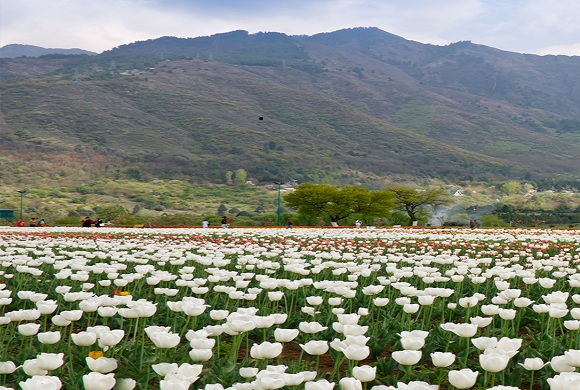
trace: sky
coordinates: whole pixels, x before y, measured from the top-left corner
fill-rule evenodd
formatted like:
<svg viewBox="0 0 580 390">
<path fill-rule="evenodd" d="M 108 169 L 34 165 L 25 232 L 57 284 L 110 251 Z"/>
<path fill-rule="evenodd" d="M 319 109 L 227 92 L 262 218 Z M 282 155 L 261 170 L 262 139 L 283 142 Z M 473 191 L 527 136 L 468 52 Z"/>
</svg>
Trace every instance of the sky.
<svg viewBox="0 0 580 390">
<path fill-rule="evenodd" d="M 292 35 L 308 35 L 355 27 L 375 27 L 410 40 L 438 45 L 445 45 L 460 41 L 467 41 L 517 53 L 576 55 L 580 56 L 580 0 L 0 0 L 0 47 L 10 44 L 27 44 L 50 48 L 79 48 L 99 53 L 124 44 L 166 36 L 197 37 L 243 29 L 250 32 L 280 32 Z"/>
</svg>

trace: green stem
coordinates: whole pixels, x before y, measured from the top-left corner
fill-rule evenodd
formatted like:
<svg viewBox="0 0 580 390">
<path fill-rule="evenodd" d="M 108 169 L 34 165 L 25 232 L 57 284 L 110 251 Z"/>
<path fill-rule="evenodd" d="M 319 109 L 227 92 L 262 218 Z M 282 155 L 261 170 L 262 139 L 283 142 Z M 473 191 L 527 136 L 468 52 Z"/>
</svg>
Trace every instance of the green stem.
<svg viewBox="0 0 580 390">
<path fill-rule="evenodd" d="M 409 365 L 407 366 L 406 367 L 406 382 L 409 382 L 411 379 L 412 367 L 413 366 Z"/>
<path fill-rule="evenodd" d="M 468 360 L 470 345 L 470 338 L 468 337 L 466 337 L 467 344 L 466 347 L 464 363 L 464 367 L 468 368 L 467 367 Z"/>
<path fill-rule="evenodd" d="M 143 390 L 147 390 L 148 388 L 149 381 L 150 375 L 150 373 L 151 365 L 148 365 L 147 370 L 145 386 L 145 389 Z"/>
<path fill-rule="evenodd" d="M 340 352 L 338 352 L 335 360 L 332 374 L 332 378 L 335 378 L 338 374 L 340 367 L 341 366 L 344 359 L 344 355 Z"/>
</svg>

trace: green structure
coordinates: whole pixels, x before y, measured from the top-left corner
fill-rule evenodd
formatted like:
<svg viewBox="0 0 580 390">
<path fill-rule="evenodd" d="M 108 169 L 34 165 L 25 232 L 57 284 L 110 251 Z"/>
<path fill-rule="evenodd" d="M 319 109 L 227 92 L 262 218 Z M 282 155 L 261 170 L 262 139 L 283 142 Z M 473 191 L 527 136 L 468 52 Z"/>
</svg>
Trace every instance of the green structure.
<svg viewBox="0 0 580 390">
<path fill-rule="evenodd" d="M 14 218 L 14 210 L 10 209 L 0 209 L 0 221 L 1 223 L 4 219 L 5 220 L 9 222 L 13 220 Z"/>
</svg>

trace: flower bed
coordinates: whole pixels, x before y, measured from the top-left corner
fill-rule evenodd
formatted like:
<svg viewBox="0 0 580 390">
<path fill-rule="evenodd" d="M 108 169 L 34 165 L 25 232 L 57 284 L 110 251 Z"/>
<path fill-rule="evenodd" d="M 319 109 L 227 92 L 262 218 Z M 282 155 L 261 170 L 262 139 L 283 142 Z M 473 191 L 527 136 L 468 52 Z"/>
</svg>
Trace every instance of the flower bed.
<svg viewBox="0 0 580 390">
<path fill-rule="evenodd" d="M 579 342 L 580 316 L 580 235 L 574 230 L 393 229 L 383 230 L 331 229 L 246 229 L 224 230 L 180 229 L 122 229 L 23 228 L 0 230 L 0 380 L 6 388 L 45 389 L 185 389 L 189 388 L 222 389 L 332 389 L 450 388 L 497 389 L 572 389 L 579 386 L 580 346 Z"/>
</svg>

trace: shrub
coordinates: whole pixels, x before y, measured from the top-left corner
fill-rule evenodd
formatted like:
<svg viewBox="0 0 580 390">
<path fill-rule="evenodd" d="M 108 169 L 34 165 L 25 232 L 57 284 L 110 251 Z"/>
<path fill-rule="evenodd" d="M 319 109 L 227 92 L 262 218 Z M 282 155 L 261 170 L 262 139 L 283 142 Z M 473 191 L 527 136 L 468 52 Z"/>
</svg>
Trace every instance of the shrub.
<svg viewBox="0 0 580 390">
<path fill-rule="evenodd" d="M 79 217 L 74 215 L 71 215 L 57 219 L 55 225 L 62 226 L 81 226 L 81 223 Z"/>
<path fill-rule="evenodd" d="M 482 220 L 481 225 L 484 227 L 507 227 L 510 225 L 496 215 L 490 214 L 482 216 Z"/>
</svg>

